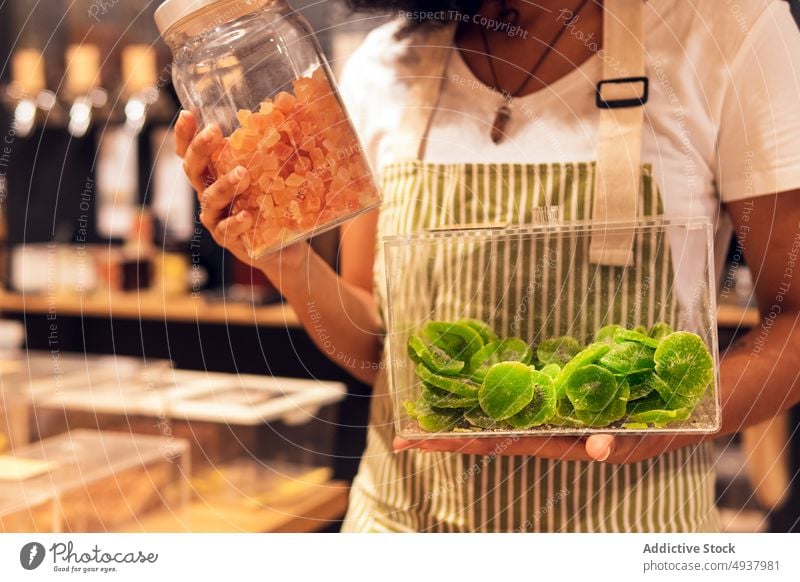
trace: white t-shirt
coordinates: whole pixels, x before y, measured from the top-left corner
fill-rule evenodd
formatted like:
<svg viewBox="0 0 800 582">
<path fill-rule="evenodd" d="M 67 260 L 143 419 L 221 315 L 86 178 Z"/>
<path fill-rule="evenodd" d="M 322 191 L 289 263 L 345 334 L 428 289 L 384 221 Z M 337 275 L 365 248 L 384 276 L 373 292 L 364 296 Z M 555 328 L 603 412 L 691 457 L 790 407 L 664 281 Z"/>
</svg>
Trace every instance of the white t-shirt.
<svg viewBox="0 0 800 582">
<path fill-rule="evenodd" d="M 718 240 L 727 244 L 731 233 L 728 220 L 718 221 L 720 203 L 800 188 L 800 33 L 785 1 L 775 0 L 649 0 L 645 6 L 646 72 L 650 79 L 650 96 L 645 108 L 642 162 L 651 164 L 661 192 L 667 217 L 706 216 L 718 223 Z M 428 162 L 533 163 L 594 161 L 599 113 L 594 101 L 595 85 L 602 77 L 602 65 L 598 54 L 545 89 L 515 100 L 505 140 L 497 145 L 490 140 L 490 126 L 503 97 L 475 78 L 458 51 L 451 52 L 442 93 L 430 130 L 424 158 Z M 424 41 L 424 28 L 399 41 L 394 34 L 403 23 L 398 19 L 371 32 L 346 65 L 339 88 L 374 167 L 378 171 L 393 160 L 388 139 L 400 122 L 407 91 L 403 62 L 409 46 Z"/>
</svg>

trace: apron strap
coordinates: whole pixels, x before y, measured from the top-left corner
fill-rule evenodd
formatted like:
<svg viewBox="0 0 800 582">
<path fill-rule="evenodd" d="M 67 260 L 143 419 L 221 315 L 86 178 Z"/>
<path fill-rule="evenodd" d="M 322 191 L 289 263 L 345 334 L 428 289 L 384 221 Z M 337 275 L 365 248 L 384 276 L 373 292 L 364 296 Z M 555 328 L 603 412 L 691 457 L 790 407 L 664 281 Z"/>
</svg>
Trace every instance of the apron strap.
<svg viewBox="0 0 800 582">
<path fill-rule="evenodd" d="M 643 106 L 648 96 L 648 81 L 644 74 L 643 17 L 644 0 L 605 0 L 603 24 L 603 80 L 597 84 L 596 104 L 601 109 L 598 133 L 596 175 L 592 209 L 592 221 L 598 223 L 633 221 L 637 218 L 641 180 L 641 162 Z M 604 265 L 627 266 L 633 263 L 633 247 L 634 233 L 632 229 L 621 232 L 602 231 L 592 236 L 589 252 L 590 262 Z"/>
<path fill-rule="evenodd" d="M 392 138 L 392 154 L 396 161 L 423 160 L 427 136 L 435 110 L 438 104 L 445 78 L 446 67 L 453 48 L 455 25 L 449 24 L 442 27 L 427 37 L 425 46 L 414 47 L 413 77 L 409 84 L 408 93 L 399 129 Z"/>
</svg>

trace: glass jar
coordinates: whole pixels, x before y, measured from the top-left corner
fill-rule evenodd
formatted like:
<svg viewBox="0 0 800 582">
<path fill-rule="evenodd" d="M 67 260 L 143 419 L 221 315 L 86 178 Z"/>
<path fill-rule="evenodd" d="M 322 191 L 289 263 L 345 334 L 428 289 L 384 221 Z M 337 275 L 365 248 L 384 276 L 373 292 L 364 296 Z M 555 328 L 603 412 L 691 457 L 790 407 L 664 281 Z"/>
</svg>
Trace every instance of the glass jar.
<svg viewBox="0 0 800 582">
<path fill-rule="evenodd" d="M 155 13 L 156 24 L 173 53 L 172 79 L 181 104 L 195 114 L 200 125 L 218 124 L 224 136 L 223 144 L 212 156 L 212 171 L 217 177 L 241 165 L 249 169 L 250 186 L 233 201 L 232 212 L 249 211 L 255 218 L 253 228 L 244 235 L 244 243 L 253 259 L 334 226 L 380 204 L 380 196 L 362 148 L 337 91 L 333 75 L 307 21 L 282 0 L 166 0 Z"/>
</svg>

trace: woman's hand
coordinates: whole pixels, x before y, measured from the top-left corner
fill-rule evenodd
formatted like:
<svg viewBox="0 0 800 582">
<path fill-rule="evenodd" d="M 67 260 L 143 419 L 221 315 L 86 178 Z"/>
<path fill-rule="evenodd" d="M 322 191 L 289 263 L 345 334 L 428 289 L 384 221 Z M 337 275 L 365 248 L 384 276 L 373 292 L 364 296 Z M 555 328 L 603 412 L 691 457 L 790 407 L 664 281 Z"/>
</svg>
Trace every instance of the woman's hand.
<svg viewBox="0 0 800 582">
<path fill-rule="evenodd" d="M 439 438 L 433 437 L 412 441 L 395 438 L 393 445 L 396 451 L 416 448 L 425 451 L 449 452 L 489 456 L 510 455 L 525 455 L 543 458 L 576 461 L 597 461 L 615 464 L 633 463 L 657 456 L 666 452 L 700 441 L 703 436 L 649 435 L 627 436 L 617 436 L 605 434 L 596 434 L 585 438 L 577 437 L 535 437 L 513 436 L 490 438 Z"/>
<path fill-rule="evenodd" d="M 251 259 L 243 243 L 242 235 L 251 228 L 256 217 L 246 210 L 230 215 L 230 206 L 235 197 L 250 186 L 250 176 L 246 169 L 240 166 L 214 180 L 210 167 L 211 154 L 222 145 L 223 136 L 218 126 L 210 125 L 198 132 L 196 119 L 189 111 L 182 111 L 175 125 L 176 147 L 178 155 L 183 158 L 183 168 L 192 185 L 197 192 L 201 209 L 200 220 L 218 244 L 228 250 L 239 260 L 262 270 L 276 286 L 280 287 L 279 282 L 285 280 L 284 274 L 303 273 L 302 263 L 311 251 L 309 245 L 302 243 L 295 244 L 257 260 Z"/>
</svg>

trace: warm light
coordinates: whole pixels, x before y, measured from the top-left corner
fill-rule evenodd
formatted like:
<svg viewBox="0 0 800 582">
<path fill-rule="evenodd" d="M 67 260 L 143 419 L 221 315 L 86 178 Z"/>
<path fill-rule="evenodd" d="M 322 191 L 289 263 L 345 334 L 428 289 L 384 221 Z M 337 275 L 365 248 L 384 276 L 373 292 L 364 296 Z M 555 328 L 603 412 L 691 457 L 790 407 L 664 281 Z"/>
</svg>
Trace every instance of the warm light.
<svg viewBox="0 0 800 582">
<path fill-rule="evenodd" d="M 35 96 L 46 87 L 44 63 L 44 58 L 40 50 L 33 48 L 15 50 L 12 59 L 12 78 L 19 86 L 24 95 Z"/>
<path fill-rule="evenodd" d="M 66 89 L 72 95 L 83 95 L 89 93 L 93 87 L 99 83 L 100 65 L 100 51 L 98 46 L 90 44 L 74 44 L 69 46 L 67 54 Z"/>
<path fill-rule="evenodd" d="M 125 46 L 122 53 L 122 68 L 123 78 L 125 82 L 125 92 L 129 95 L 136 94 L 148 87 L 157 85 L 157 72 L 156 53 L 149 45 L 139 44 Z"/>
</svg>

